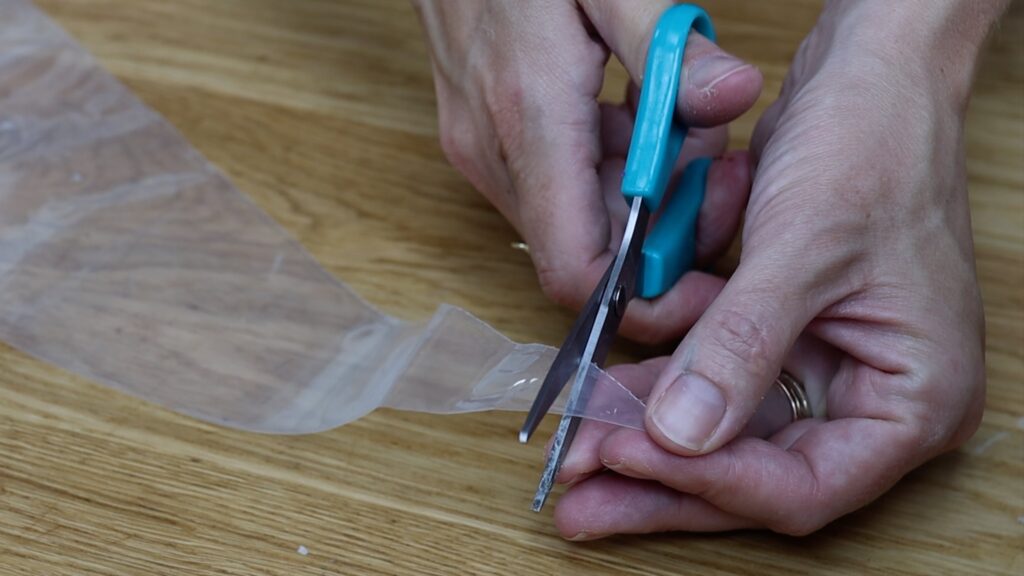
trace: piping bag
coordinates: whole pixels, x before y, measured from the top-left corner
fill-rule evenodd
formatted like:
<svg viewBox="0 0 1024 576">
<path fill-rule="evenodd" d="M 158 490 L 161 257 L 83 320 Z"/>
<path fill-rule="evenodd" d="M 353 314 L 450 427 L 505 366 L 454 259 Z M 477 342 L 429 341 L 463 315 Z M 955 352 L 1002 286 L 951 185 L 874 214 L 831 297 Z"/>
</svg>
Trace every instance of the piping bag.
<svg viewBox="0 0 1024 576">
<path fill-rule="evenodd" d="M 122 391 L 212 423 L 251 431 L 286 434 L 311 433 L 343 425 L 381 407 L 437 413 L 528 409 L 556 350 L 544 345 L 514 343 L 464 310 L 443 304 L 426 325 L 406 323 L 377 311 L 320 266 L 299 244 L 193 148 L 167 121 L 143 104 L 28 0 L 0 0 L 0 339 L 34 357 Z M 595 399 L 579 416 L 642 429 L 644 404 L 600 369 L 590 367 Z"/>
<path fill-rule="evenodd" d="M 514 343 L 466 311 L 442 304 L 427 324 L 407 323 L 379 312 L 325 270 L 297 242 L 195 150 L 167 121 L 142 103 L 28 0 L 0 0 L 0 340 L 34 357 L 132 395 L 215 424 L 262 433 L 295 434 L 323 431 L 348 423 L 380 407 L 444 414 L 488 410 L 527 410 L 557 350 L 544 345 Z M 576 416 L 642 430 L 645 404 L 598 367 L 589 366 L 590 401 Z M 762 407 L 776 404 L 768 419 L 789 415 L 784 399 L 768 397 Z"/>
</svg>

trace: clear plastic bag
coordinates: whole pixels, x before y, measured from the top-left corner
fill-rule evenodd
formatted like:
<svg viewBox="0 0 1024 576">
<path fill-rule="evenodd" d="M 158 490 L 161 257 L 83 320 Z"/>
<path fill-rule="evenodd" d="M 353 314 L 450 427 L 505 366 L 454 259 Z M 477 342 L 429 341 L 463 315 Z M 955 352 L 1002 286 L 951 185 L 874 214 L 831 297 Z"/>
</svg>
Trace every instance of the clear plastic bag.
<svg viewBox="0 0 1024 576">
<path fill-rule="evenodd" d="M 310 433 L 345 424 L 381 406 L 438 413 L 527 408 L 556 352 L 548 346 L 514 343 L 463 310 L 443 305 L 427 325 L 410 324 L 380 313 L 323 269 L 307 252 L 200 155 L 163 119 L 145 106 L 27 0 L 0 0 L 0 338 L 22 351 L 63 368 L 194 417 L 227 426 L 268 433 Z M 603 372 L 592 367 L 593 398 L 581 416 L 639 429 L 643 427 L 644 404 Z"/>
<path fill-rule="evenodd" d="M 0 0 L 0 339 L 30 355 L 115 388 L 209 422 L 252 431 L 288 434 L 317 432 L 345 424 L 381 407 L 437 413 L 527 409 L 557 351 L 547 345 L 514 343 L 464 310 L 442 304 L 426 325 L 407 323 L 379 312 L 322 268 L 307 252 L 198 153 L 166 121 L 143 104 L 28 0 Z M 589 366 L 590 399 L 576 416 L 642 430 L 645 407 L 641 400 L 599 368 Z M 773 386 L 745 433 L 766 436 L 790 421 L 789 400 Z M 817 415 L 825 414 L 822 390 L 807 390 Z"/>
</svg>

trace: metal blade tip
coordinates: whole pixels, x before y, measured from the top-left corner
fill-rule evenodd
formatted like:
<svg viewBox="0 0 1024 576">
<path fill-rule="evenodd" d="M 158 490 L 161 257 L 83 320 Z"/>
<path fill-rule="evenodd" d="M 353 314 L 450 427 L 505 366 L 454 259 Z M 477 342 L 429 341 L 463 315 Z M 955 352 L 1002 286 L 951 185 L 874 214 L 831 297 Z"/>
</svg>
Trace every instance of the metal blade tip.
<svg viewBox="0 0 1024 576">
<path fill-rule="evenodd" d="M 533 512 L 540 512 L 545 504 L 549 491 L 541 491 L 539 490 L 535 496 L 531 508 Z"/>
</svg>

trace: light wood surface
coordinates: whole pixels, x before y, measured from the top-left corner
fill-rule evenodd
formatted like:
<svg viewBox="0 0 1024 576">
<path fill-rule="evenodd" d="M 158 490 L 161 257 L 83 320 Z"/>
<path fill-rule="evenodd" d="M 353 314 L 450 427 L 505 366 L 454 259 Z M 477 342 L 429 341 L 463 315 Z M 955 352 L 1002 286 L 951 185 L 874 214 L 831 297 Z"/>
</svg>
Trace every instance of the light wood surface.
<svg viewBox="0 0 1024 576">
<path fill-rule="evenodd" d="M 558 539 L 548 510 L 538 516 L 527 509 L 541 464 L 542 442 L 523 448 L 514 439 L 522 415 L 502 413 L 447 417 L 381 411 L 339 430 L 303 437 L 260 436 L 208 426 L 79 379 L 0 345 L 0 574 L 282 574 L 804 574 L 1024 574 L 1024 6 L 1016 5 L 987 51 L 968 121 L 969 169 L 978 264 L 988 321 L 988 410 L 980 431 L 966 446 L 912 473 L 880 501 L 804 539 L 757 533 L 624 537 L 580 545 Z M 327 267 L 372 302 L 403 319 L 426 319 L 441 301 L 466 307 L 517 340 L 558 343 L 573 317 L 543 299 L 526 255 L 508 248 L 516 233 L 446 163 L 439 149 L 429 65 L 414 13 L 404 1 L 274 0 L 44 0 L 39 4 L 293 234 Z M 764 3 L 738 0 L 709 2 L 723 45 L 762 67 L 768 83 L 756 110 L 736 123 L 732 145 L 742 147 L 759 113 L 777 92 L 791 56 L 816 17 L 818 3 L 806 0 Z M 624 75 L 614 68 L 608 90 L 619 95 Z M 620 358 L 640 352 L 626 346 Z"/>
</svg>

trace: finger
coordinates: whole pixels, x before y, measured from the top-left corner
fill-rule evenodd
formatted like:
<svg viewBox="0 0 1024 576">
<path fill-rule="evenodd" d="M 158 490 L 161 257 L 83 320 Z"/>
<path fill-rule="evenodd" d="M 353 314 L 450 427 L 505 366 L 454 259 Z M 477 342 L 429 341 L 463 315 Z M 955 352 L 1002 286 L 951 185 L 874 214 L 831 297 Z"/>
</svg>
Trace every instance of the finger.
<svg viewBox="0 0 1024 576">
<path fill-rule="evenodd" d="M 691 33 L 686 43 L 680 92 L 677 102 L 677 110 L 684 122 L 691 126 L 713 126 L 733 120 L 751 107 L 759 95 L 763 81 L 761 74 L 754 66 L 727 53 L 698 33 Z M 648 48 L 653 30 L 660 16 L 673 3 L 667 0 L 640 3 L 615 0 L 584 0 L 579 3 L 605 43 L 622 62 L 634 81 L 642 86 Z"/>
<path fill-rule="evenodd" d="M 554 514 L 556 526 L 563 537 L 574 541 L 591 540 L 619 533 L 635 534 L 670 531 L 721 531 L 754 527 L 755 522 L 738 515 L 723 512 L 702 499 L 673 490 L 658 483 L 629 478 L 613 474 L 605 473 L 583 481 L 572 487 L 560 498 Z"/>
<path fill-rule="evenodd" d="M 600 446 L 606 436 L 619 428 L 618 426 L 594 420 L 584 420 L 579 427 L 568 452 L 556 476 L 555 482 L 565 484 L 572 484 L 605 468 L 600 460 Z"/>
<path fill-rule="evenodd" d="M 750 190 L 748 183 L 752 180 L 748 153 L 741 151 L 726 154 L 718 159 L 714 169 L 725 173 L 727 176 L 716 177 L 707 188 L 698 216 L 696 235 L 696 262 L 698 266 L 707 266 L 727 250 L 735 237 L 747 204 Z M 723 183 L 728 179 L 733 179 L 727 184 Z"/>
<path fill-rule="evenodd" d="M 696 262 L 700 267 L 711 263 L 729 247 L 739 225 L 749 192 L 750 171 L 745 152 L 732 152 L 721 157 L 722 164 L 715 167 L 698 216 L 698 225 L 696 231 Z M 615 246 L 622 239 L 617 235 L 624 229 L 628 214 L 628 206 L 621 193 L 621 180 L 628 151 L 633 119 L 624 105 L 602 104 L 602 153 L 604 157 L 599 168 L 601 184 L 612 227 L 611 245 Z M 677 169 L 679 173 L 693 160 L 700 157 L 717 157 L 723 153 L 728 143 L 728 130 L 724 125 L 719 127 L 691 130 L 680 154 Z"/>
<path fill-rule="evenodd" d="M 567 193 L 560 196 L 554 191 L 521 196 L 521 206 L 527 215 L 515 219 L 522 223 L 524 236 L 532 246 L 538 245 L 535 263 L 546 293 L 558 302 L 576 308 L 583 304 L 613 258 L 612 248 L 620 243 L 628 213 L 628 205 L 621 195 L 621 179 L 628 150 L 628 137 L 622 137 L 622 133 L 632 128 L 632 119 L 626 119 L 621 108 L 604 105 L 602 117 L 602 159 L 597 170 L 597 180 L 604 207 L 600 212 L 589 197 L 574 209 L 566 205 L 561 212 L 571 216 L 554 223 L 544 207 L 556 211 L 550 204 L 563 204 L 566 197 L 574 196 L 571 182 L 563 181 Z M 738 228 L 750 189 L 750 170 L 744 152 L 732 152 L 718 158 L 709 170 L 705 199 L 698 216 L 696 235 L 696 262 L 702 265 L 712 261 L 728 248 Z M 717 293 L 720 284 L 717 279 L 696 277 L 689 280 L 698 291 L 688 294 L 683 290 L 675 290 L 656 307 L 640 306 L 632 307 L 623 327 L 625 336 L 647 342 L 662 342 L 682 335 L 706 306 L 708 291 L 705 286 L 714 288 L 710 294 Z M 720 155 L 727 142 L 727 130 L 723 127 L 691 130 L 680 154 L 680 167 L 696 158 Z M 593 181 L 593 171 L 580 171 L 580 180 L 588 184 Z M 669 326 L 662 318 L 667 311 L 677 321 Z M 678 313 L 680 304 L 688 304 L 684 316 Z"/>
<path fill-rule="evenodd" d="M 711 304 L 726 283 L 723 279 L 698 271 L 692 271 L 685 274 L 668 292 L 653 300 L 632 300 L 619 330 L 625 336 L 644 343 L 658 343 L 676 339 L 685 334 Z M 750 186 L 750 172 L 748 163 L 742 159 L 744 153 L 731 153 L 714 161 L 709 171 L 705 196 L 709 205 L 705 210 L 703 206 L 697 222 L 698 261 L 709 261 L 727 248 L 738 227 Z"/>
<path fill-rule="evenodd" d="M 634 121 L 634 111 L 629 110 L 626 104 L 601 103 L 600 107 L 601 111 L 601 123 L 602 155 L 605 162 L 611 159 L 624 161 L 628 156 Z M 695 128 L 689 130 L 678 158 L 676 172 L 680 173 L 693 160 L 700 157 L 716 157 L 725 153 L 729 139 L 728 126 L 717 126 L 709 128 Z M 614 185 L 618 193 L 621 183 L 621 179 Z M 624 203 L 620 195 L 619 203 Z"/>
<path fill-rule="evenodd" d="M 665 450 L 646 434 L 624 429 L 608 436 L 601 448 L 601 459 L 611 470 L 636 478 L 656 480 L 673 489 L 700 497 L 727 513 L 742 514 L 775 531 L 797 535 L 807 534 L 835 519 L 868 503 L 893 485 L 900 477 L 927 457 L 920 451 L 920 438 L 905 424 L 889 420 L 866 418 L 850 418 L 830 421 L 801 421 L 769 441 L 751 438 L 739 439 L 712 453 L 694 457 L 679 456 Z"/>
<path fill-rule="evenodd" d="M 572 5 L 552 4 L 544 14 L 533 14 L 523 34 L 531 49 L 517 44 L 508 48 L 517 55 L 484 86 L 481 99 L 495 130 L 500 157 L 509 170 L 516 226 L 528 245 L 542 287 L 551 299 L 569 306 L 580 306 L 604 272 L 600 259 L 608 254 L 610 235 L 608 215 L 601 193 L 598 166 L 601 160 L 601 113 L 596 99 L 603 79 L 602 73 L 607 59 L 607 48 L 592 39 L 580 21 L 580 12 Z M 519 11 L 526 16 L 533 11 Z"/>
<path fill-rule="evenodd" d="M 611 227 L 597 168 L 600 162 L 599 117 L 596 103 L 578 105 L 582 108 L 573 111 L 557 110 L 565 104 L 552 104 L 541 115 L 546 119 L 527 123 L 519 146 L 506 148 L 506 157 L 518 197 L 519 222 L 522 234 L 531 247 L 531 254 L 543 291 L 556 302 L 575 308 L 580 307 L 603 274 L 611 240 Z"/>
<path fill-rule="evenodd" d="M 784 370 L 801 385 L 811 416 L 823 418 L 828 416 L 827 397 L 830 384 L 834 382 L 846 354 L 810 334 L 803 333 L 791 349 L 784 362 Z M 763 438 L 772 437 L 777 444 L 784 447 L 789 445 L 778 437 L 779 430 L 786 430 L 785 434 L 792 435 L 799 426 L 793 426 L 793 404 L 790 395 L 780 386 L 772 385 L 762 399 L 756 411 L 746 423 L 739 435 Z"/>
<path fill-rule="evenodd" d="M 691 161 L 697 158 L 706 157 L 716 158 L 722 156 L 726 151 L 729 139 L 728 127 L 723 125 L 709 128 L 695 128 L 689 130 L 674 168 L 674 175 L 679 176 Z"/>
<path fill-rule="evenodd" d="M 556 482 L 571 484 L 604 468 L 600 461 L 600 446 L 605 437 L 621 427 L 606 423 L 587 419 L 582 422 L 559 471 Z M 647 397 L 657 376 L 663 369 L 668 358 L 663 357 L 649 360 L 636 364 L 622 364 L 610 368 L 607 373 L 642 401 Z"/>
<path fill-rule="evenodd" d="M 656 383 L 648 409 L 646 422 L 649 433 L 666 449 L 681 454 L 698 454 L 713 451 L 734 438 L 743 428 L 780 371 L 785 356 L 809 321 L 835 297 L 828 284 L 830 277 L 808 260 L 802 242 L 774 237 L 770 249 L 756 249 L 767 244 L 748 238 L 751 248 L 726 286 L 678 347 L 672 361 Z"/>
<path fill-rule="evenodd" d="M 633 299 L 628 305 L 619 330 L 622 336 L 644 344 L 657 344 L 677 340 L 689 330 L 698 320 L 703 312 L 709 307 L 725 285 L 725 279 L 700 271 L 691 271 L 684 274 L 669 291 L 653 300 Z"/>
<path fill-rule="evenodd" d="M 814 415 L 825 416 L 825 396 L 831 390 L 834 402 L 863 409 L 865 405 L 864 399 L 847 393 L 844 384 L 848 378 L 839 378 L 837 383 L 830 387 L 840 369 L 839 352 L 812 336 L 803 335 L 786 359 L 786 369 L 803 384 Z M 600 454 L 603 444 L 608 437 L 621 431 L 625 434 L 631 433 L 618 426 L 592 420 L 585 420 L 580 427 L 560 471 L 559 482 L 572 484 L 607 467 Z M 669 357 L 658 357 L 635 364 L 620 364 L 609 369 L 608 374 L 638 398 L 646 401 L 656 380 L 669 361 Z M 780 421 L 784 427 L 790 416 L 788 403 L 784 406 L 785 414 L 772 414 L 773 405 L 762 403 L 748 425 L 760 421 L 771 426 L 746 426 L 741 435 L 764 437 L 770 434 L 777 445 L 786 448 L 802 434 L 807 421 L 787 426 L 780 430 Z M 851 415 L 850 409 L 837 408 L 834 412 L 838 416 Z M 874 402 L 875 412 L 883 403 Z"/>
</svg>

